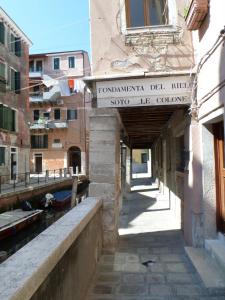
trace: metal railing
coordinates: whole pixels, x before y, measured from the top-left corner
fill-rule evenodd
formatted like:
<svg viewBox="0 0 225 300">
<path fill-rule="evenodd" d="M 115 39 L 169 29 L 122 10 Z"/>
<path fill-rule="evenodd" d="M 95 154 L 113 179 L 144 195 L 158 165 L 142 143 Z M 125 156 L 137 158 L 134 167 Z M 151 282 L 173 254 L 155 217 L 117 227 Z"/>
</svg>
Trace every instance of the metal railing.
<svg viewBox="0 0 225 300">
<path fill-rule="evenodd" d="M 28 186 L 45 184 L 49 182 L 53 182 L 59 180 L 65 179 L 66 178 L 70 178 L 74 175 L 73 173 L 73 169 L 74 168 L 70 167 L 68 168 L 49 170 L 44 171 L 46 172 L 41 172 L 31 173 L 33 172 L 18 173 L 13 176 L 10 174 L 4 175 L 0 175 L 0 194 L 4 193 L 2 192 L 16 191 L 16 189 L 20 189 L 27 188 Z"/>
</svg>

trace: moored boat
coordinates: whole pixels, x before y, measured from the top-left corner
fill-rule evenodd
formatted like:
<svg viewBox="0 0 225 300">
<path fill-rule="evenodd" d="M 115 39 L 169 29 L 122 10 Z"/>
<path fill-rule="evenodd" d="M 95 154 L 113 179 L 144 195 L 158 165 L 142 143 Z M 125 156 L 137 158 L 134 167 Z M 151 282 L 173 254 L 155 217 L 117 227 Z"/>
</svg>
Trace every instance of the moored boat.
<svg viewBox="0 0 225 300">
<path fill-rule="evenodd" d="M 40 209 L 29 211 L 24 211 L 21 209 L 15 209 L 17 210 L 8 211 L 1 214 L 0 215 L 0 240 L 1 240 L 14 235 L 21 230 L 40 219 L 43 210 L 38 210 Z"/>
</svg>

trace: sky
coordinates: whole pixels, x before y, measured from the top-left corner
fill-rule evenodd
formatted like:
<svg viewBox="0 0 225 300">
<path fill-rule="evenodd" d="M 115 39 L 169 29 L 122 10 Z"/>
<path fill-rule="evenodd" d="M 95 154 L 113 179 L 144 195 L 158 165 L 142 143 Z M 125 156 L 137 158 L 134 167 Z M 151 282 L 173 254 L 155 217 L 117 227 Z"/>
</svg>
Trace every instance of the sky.
<svg viewBox="0 0 225 300">
<path fill-rule="evenodd" d="M 90 54 L 89 21 L 89 17 L 88 0 L 0 0 L 0 5 L 13 20 L 24 32 L 32 42 L 33 46 L 29 49 L 31 54 L 37 53 L 76 50 L 87 50 Z"/>
</svg>

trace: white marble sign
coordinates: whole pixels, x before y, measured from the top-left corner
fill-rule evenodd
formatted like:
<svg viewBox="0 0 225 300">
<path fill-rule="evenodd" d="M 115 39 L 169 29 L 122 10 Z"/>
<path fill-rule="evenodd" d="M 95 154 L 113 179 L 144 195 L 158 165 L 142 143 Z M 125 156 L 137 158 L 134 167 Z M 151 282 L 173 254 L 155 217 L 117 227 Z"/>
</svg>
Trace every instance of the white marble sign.
<svg viewBox="0 0 225 300">
<path fill-rule="evenodd" d="M 190 94 L 191 95 L 192 80 L 190 76 L 175 76 L 171 77 L 148 78 L 140 79 L 132 79 L 109 81 L 96 82 L 97 94 L 97 107 L 119 107 L 142 106 L 165 105 L 191 104 Z"/>
</svg>

